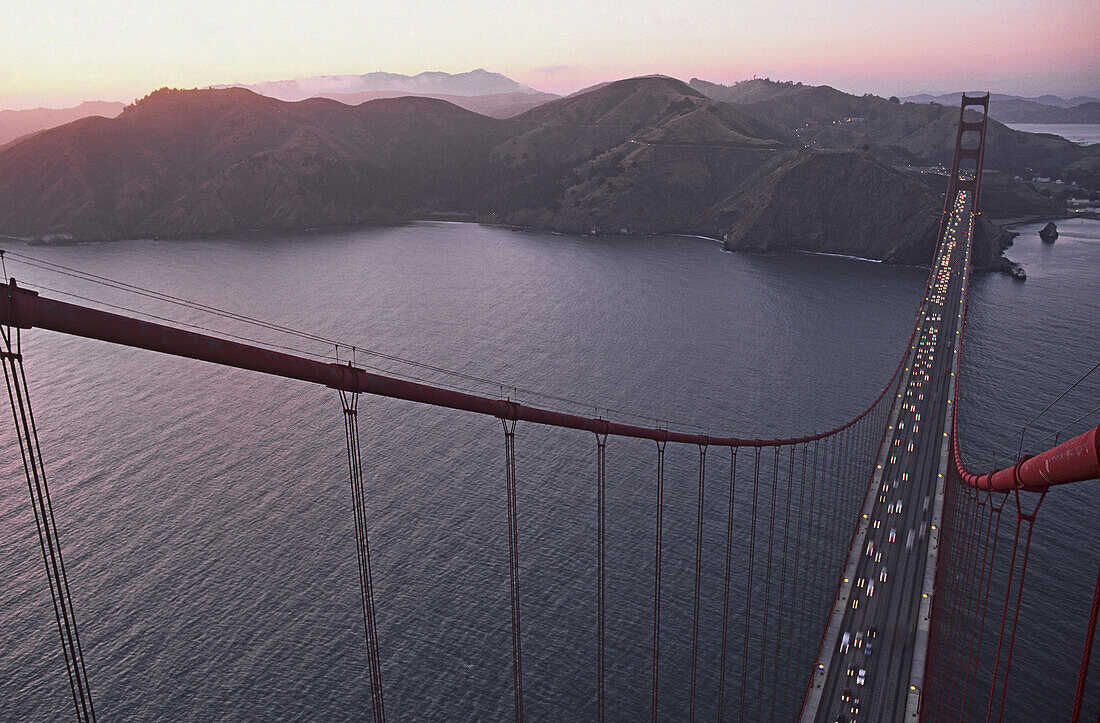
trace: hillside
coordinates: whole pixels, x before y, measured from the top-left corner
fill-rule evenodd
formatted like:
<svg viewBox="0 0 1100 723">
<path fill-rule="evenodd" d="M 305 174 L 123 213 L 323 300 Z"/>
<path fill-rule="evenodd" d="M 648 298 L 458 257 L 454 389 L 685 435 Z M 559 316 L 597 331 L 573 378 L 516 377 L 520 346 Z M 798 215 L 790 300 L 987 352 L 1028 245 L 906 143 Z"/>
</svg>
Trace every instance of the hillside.
<svg viewBox="0 0 1100 723">
<path fill-rule="evenodd" d="M 518 174 L 513 183 L 497 192 L 501 208 L 518 208 L 494 220 L 526 226 L 530 225 L 580 233 L 594 229 L 635 232 L 681 232 L 691 227 L 696 216 L 716 201 L 747 182 L 782 154 L 792 152 L 798 139 L 786 129 L 725 104 L 715 103 L 676 79 L 649 77 L 618 81 L 589 92 L 547 103 L 511 120 L 522 130 L 493 152 Z"/>
<path fill-rule="evenodd" d="M 860 152 L 836 151 L 815 153 L 801 153 L 760 180 L 751 193 L 741 194 L 711 208 L 699 221 L 698 230 L 703 233 L 723 229 L 722 239 L 728 249 L 768 253 L 788 249 L 793 235 L 809 247 L 822 252 L 879 259 L 892 263 L 929 265 L 932 261 L 943 203 L 922 184 Z M 983 221 L 975 238 L 973 262 L 976 269 L 1006 271 L 1012 267 L 1000 254 L 1010 237 Z M 833 191 L 826 196 L 815 191 L 827 183 Z M 776 218 L 789 219 L 783 226 L 773 223 Z"/>
<path fill-rule="evenodd" d="M 1086 96 L 1077 96 L 1070 98 L 1065 98 L 1052 94 L 1030 97 L 998 93 L 991 93 L 991 103 L 998 103 L 1004 101 L 1022 101 L 1056 107 L 1069 108 L 1084 103 L 1100 101 L 1100 97 Z M 958 105 L 962 96 L 961 92 L 934 95 L 926 93 L 903 97 L 903 101 L 918 103 L 929 103 L 934 102 L 943 105 Z"/>
<path fill-rule="evenodd" d="M 488 118 L 443 100 L 419 97 L 380 98 L 352 106 L 319 97 L 291 104 L 238 88 L 215 90 L 159 90 L 129 107 L 116 119 L 88 118 L 42 132 L 0 150 L 0 235 L 103 239 L 143 236 L 172 237 L 256 229 L 292 229 L 341 224 L 387 224 L 440 216 L 570 232 L 693 233 L 724 239 L 729 248 L 768 252 L 798 250 L 844 253 L 902 263 L 928 262 L 940 200 L 934 188 L 905 176 L 865 152 L 813 150 L 784 123 L 749 110 L 755 104 L 790 100 L 792 90 L 752 105 L 717 102 L 679 81 L 661 76 L 618 81 L 585 93 L 550 101 L 507 120 Z M 985 266 L 996 268 L 1002 263 L 995 243 Z M 815 92 L 848 103 L 831 89 Z"/>
<path fill-rule="evenodd" d="M 391 223 L 440 208 L 467 207 L 495 180 L 486 162 L 490 149 L 511 132 L 503 123 L 434 99 L 406 98 L 373 101 L 354 108 L 325 99 L 286 103 L 242 90 L 173 91 L 157 91 L 113 119 L 89 118 L 43 132 L 0 153 L 0 230 L 13 235 L 70 234 L 78 238 L 114 238 L 138 235 L 172 236 L 256 228 L 294 228 L 347 223 Z"/>
<path fill-rule="evenodd" d="M 124 109 L 124 103 L 88 101 L 74 107 L 61 109 L 39 108 L 24 110 L 0 110 L 0 146 L 28 134 L 74 121 L 89 116 L 115 117 Z"/>
<path fill-rule="evenodd" d="M 958 108 L 939 105 L 895 102 L 872 95 L 856 96 L 825 86 L 814 86 L 758 80 L 723 86 L 695 80 L 695 86 L 717 100 L 743 99 L 735 102 L 748 113 L 775 121 L 797 132 L 805 146 L 813 148 L 867 150 L 886 164 L 932 165 L 950 163 L 958 119 Z M 1100 189 L 1100 146 L 1083 147 L 1059 138 L 1016 131 L 995 120 L 992 111 L 987 130 L 986 168 L 1025 178 L 1036 176 L 1059 177 L 1091 189 Z"/>
<path fill-rule="evenodd" d="M 1006 123 L 1067 124 L 1091 124 L 1100 123 L 1100 101 L 1092 101 L 1069 107 L 1048 106 L 1024 100 L 1013 100 L 1011 101 L 991 102 L 990 115 L 1000 121 Z"/>
<path fill-rule="evenodd" d="M 1100 98 L 1081 96 L 1067 99 L 1052 95 L 1047 95 L 1031 98 L 993 93 L 990 102 L 990 116 L 1004 123 L 1039 123 L 1062 124 L 1100 123 Z M 934 96 L 926 94 L 907 97 L 901 100 L 917 103 L 938 103 L 942 105 L 958 106 L 961 93 Z"/>
<path fill-rule="evenodd" d="M 432 98 L 446 101 L 465 109 L 495 118 L 508 118 L 560 97 L 554 94 L 542 93 L 515 92 L 468 96 L 449 94 L 416 93 L 401 91 L 377 90 L 352 93 L 322 93 L 317 96 L 331 99 L 349 105 L 355 105 L 372 100 L 411 96 Z"/>
</svg>

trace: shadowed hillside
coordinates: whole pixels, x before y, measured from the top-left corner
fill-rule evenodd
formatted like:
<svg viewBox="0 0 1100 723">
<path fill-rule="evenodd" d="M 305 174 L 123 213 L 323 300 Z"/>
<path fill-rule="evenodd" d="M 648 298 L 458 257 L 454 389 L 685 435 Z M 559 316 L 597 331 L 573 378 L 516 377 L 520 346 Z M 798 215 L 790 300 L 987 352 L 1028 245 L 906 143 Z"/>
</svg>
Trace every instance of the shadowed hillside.
<svg viewBox="0 0 1100 723">
<path fill-rule="evenodd" d="M 693 79 L 693 87 L 717 100 L 734 103 L 749 113 L 775 121 L 798 133 L 803 145 L 815 148 L 867 150 L 885 163 L 922 165 L 949 164 L 952 158 L 959 111 L 957 106 L 896 102 L 872 95 L 854 96 L 829 87 L 755 80 L 724 86 Z M 1093 189 L 1100 188 L 1100 145 L 1083 147 L 1060 138 L 1016 131 L 991 118 L 987 131 L 985 168 L 1028 178 L 1039 176 L 1060 177 Z"/>
<path fill-rule="evenodd" d="M 330 224 L 399 222 L 421 212 L 469 206 L 496 181 L 488 152 L 513 132 L 509 126 L 438 100 L 411 98 L 377 100 L 354 108 L 323 98 L 288 104 L 241 89 L 195 91 L 160 90 L 127 109 L 116 119 L 90 118 L 44 132 L 0 153 L 0 195 L 8 201 L 0 209 L 0 230 L 15 235 L 70 234 L 79 238 L 113 238 L 137 235 L 179 235 L 258 228 L 300 228 Z"/>
<path fill-rule="evenodd" d="M 106 239 L 139 236 L 180 236 L 257 229 L 290 229 L 343 224 L 387 224 L 441 216 L 579 233 L 695 233 L 724 240 L 728 248 L 761 251 L 809 250 L 856 255 L 903 263 L 928 263 L 941 200 L 932 189 L 885 166 L 872 154 L 813 150 L 783 121 L 785 104 L 808 89 L 828 102 L 851 103 L 853 98 L 829 89 L 786 86 L 757 103 L 737 105 L 716 101 L 679 81 L 661 76 L 617 81 L 585 93 L 548 102 L 508 120 L 485 117 L 442 100 L 418 97 L 380 99 L 352 106 L 319 97 L 291 104 L 238 88 L 183 91 L 162 89 L 126 109 L 117 119 L 88 118 L 37 134 L 0 151 L 0 233 L 19 236 Z M 984 257 L 990 269 L 1004 265 L 995 242 Z M 953 134 L 955 128 L 933 124 L 924 132 Z"/>
</svg>

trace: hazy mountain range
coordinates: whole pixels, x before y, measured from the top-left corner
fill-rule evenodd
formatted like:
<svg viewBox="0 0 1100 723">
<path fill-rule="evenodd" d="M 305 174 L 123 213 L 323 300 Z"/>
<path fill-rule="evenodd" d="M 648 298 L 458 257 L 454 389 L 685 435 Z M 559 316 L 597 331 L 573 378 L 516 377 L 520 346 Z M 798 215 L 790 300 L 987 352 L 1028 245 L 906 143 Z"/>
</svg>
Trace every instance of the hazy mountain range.
<svg viewBox="0 0 1100 723">
<path fill-rule="evenodd" d="M 989 115 L 1002 122 L 1021 124 L 1031 123 L 1052 124 L 1091 124 L 1100 123 L 1100 98 L 1081 96 L 1068 99 L 1053 95 L 1046 95 L 1035 97 L 1024 97 L 992 93 L 990 100 Z M 904 102 L 925 103 L 935 102 L 944 105 L 958 105 L 962 93 L 953 93 L 940 95 L 923 94 L 901 98 Z"/>
<path fill-rule="evenodd" d="M 512 80 L 501 74 L 479 69 L 464 73 L 426 72 L 412 76 L 382 72 L 376 72 L 358 75 L 331 75 L 317 76 L 301 79 L 266 82 L 254 84 L 236 84 L 211 86 L 215 88 L 242 87 L 267 96 L 288 101 L 296 101 L 314 97 L 330 97 L 334 94 L 352 94 L 377 91 L 398 92 L 408 95 L 435 95 L 472 96 L 514 93 L 537 94 L 536 90 Z"/>
<path fill-rule="evenodd" d="M 438 98 L 381 98 L 350 106 L 324 97 L 289 103 L 241 88 L 156 91 L 113 118 L 93 116 L 32 134 L 0 148 L 0 235 L 86 239 L 197 235 L 255 229 L 298 229 L 337 224 L 389 224 L 424 218 L 452 218 L 578 233 L 692 233 L 723 239 L 729 248 L 756 251 L 812 250 L 877 258 L 896 263 L 928 263 L 933 250 L 945 177 L 908 168 L 950 162 L 958 111 L 948 106 L 897 103 L 873 96 L 853 96 L 828 87 L 755 80 L 729 86 L 654 76 L 612 82 L 587 92 L 546 102 L 509 119 L 487 117 Z M 990 121 L 982 202 L 985 218 L 1057 211 L 1057 203 L 1011 178 L 1015 174 L 1056 174 L 1100 189 L 1100 147 L 1082 147 L 1057 138 L 1018 132 Z M 999 231 L 983 220 L 974 257 L 977 268 L 1005 268 Z"/>
<path fill-rule="evenodd" d="M 444 100 L 481 114 L 499 118 L 511 117 L 561 96 L 541 92 L 512 80 L 501 74 L 479 69 L 464 73 L 425 72 L 413 76 L 381 72 L 353 75 L 329 75 L 293 80 L 211 86 L 215 88 L 243 87 L 267 96 L 289 101 L 303 100 L 312 97 L 325 97 L 352 105 L 375 99 L 413 95 Z M 1057 124 L 1100 123 L 1100 99 L 1083 96 L 1066 99 L 1051 94 L 1030 98 L 992 93 L 991 116 L 1005 123 L 1044 123 Z M 0 110 L 0 146 L 24 135 L 92 115 L 116 117 L 123 107 L 122 103 L 89 101 L 72 108 L 56 109 Z M 752 93 L 773 93 L 789 84 L 756 79 L 724 87 L 693 78 L 692 83 L 716 99 L 736 103 L 754 102 L 763 98 Z M 926 104 L 957 105 L 961 93 L 939 95 L 921 94 L 901 98 L 905 102 Z M 573 94 L 580 95 L 607 85 L 601 82 Z M 716 92 L 714 88 L 729 88 Z"/>
<path fill-rule="evenodd" d="M 413 76 L 380 72 L 357 75 L 333 75 L 246 85 L 220 85 L 213 88 L 243 87 L 267 96 L 289 101 L 296 101 L 314 97 L 326 97 L 351 105 L 371 100 L 412 95 L 441 99 L 481 114 L 501 118 L 512 116 L 560 96 L 537 91 L 497 73 L 478 69 L 465 73 L 424 72 Z M 27 134 L 90 116 L 116 117 L 126 104 L 113 102 L 87 101 L 76 107 L 60 109 L 40 108 L 25 110 L 0 110 L 0 146 Z"/>
<path fill-rule="evenodd" d="M 40 108 L 24 110 L 0 110 L 0 146 L 27 134 L 66 123 L 88 116 L 116 117 L 126 104 L 109 102 L 87 101 L 75 107 L 62 109 Z"/>
<path fill-rule="evenodd" d="M 371 100 L 410 96 L 430 98 L 447 101 L 471 111 L 497 118 L 507 118 L 518 114 L 549 101 L 561 97 L 554 94 L 534 92 L 516 92 L 467 96 L 437 93 L 411 93 L 403 91 L 390 91 L 379 90 L 351 93 L 322 93 L 315 96 L 328 98 L 349 105 L 356 105 Z"/>
<path fill-rule="evenodd" d="M 1024 101 L 1049 106 L 1068 108 L 1085 103 L 1094 102 L 1100 102 L 1100 98 L 1089 96 L 1078 96 L 1068 99 L 1050 94 L 1033 97 L 1026 97 L 1014 95 L 995 93 L 991 93 L 990 99 L 992 103 L 1007 101 Z M 962 92 L 935 95 L 929 94 L 920 94 L 902 97 L 902 101 L 921 103 L 935 102 L 946 105 L 958 105 L 963 94 Z"/>
</svg>

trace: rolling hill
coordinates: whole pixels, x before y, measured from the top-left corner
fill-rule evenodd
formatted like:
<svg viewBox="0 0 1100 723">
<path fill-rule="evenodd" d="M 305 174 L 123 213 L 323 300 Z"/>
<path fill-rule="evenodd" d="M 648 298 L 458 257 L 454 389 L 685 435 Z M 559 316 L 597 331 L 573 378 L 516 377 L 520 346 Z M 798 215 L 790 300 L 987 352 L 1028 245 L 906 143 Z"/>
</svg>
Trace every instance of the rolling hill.
<svg viewBox="0 0 1100 723">
<path fill-rule="evenodd" d="M 86 101 L 78 106 L 60 109 L 46 108 L 37 108 L 25 110 L 0 110 L 0 146 L 28 134 L 74 121 L 89 116 L 115 117 L 124 109 L 124 103 Z"/>
<path fill-rule="evenodd" d="M 443 100 L 419 97 L 382 98 L 350 106 L 324 97 L 288 103 L 239 88 L 180 91 L 161 88 L 113 118 L 86 118 L 36 134 L 0 150 L 0 233 L 22 237 L 108 239 L 141 236 L 171 237 L 262 229 L 296 229 L 339 224 L 387 224 L 440 216 L 570 232 L 691 233 L 722 239 L 728 248 L 758 251 L 808 250 L 857 255 L 903 263 L 929 262 L 941 201 L 932 190 L 860 149 L 816 150 L 783 121 L 796 99 L 788 89 L 759 101 L 738 105 L 717 101 L 680 81 L 660 76 L 616 81 L 589 92 L 554 100 L 508 119 L 489 118 Z M 990 232 L 978 256 L 985 268 L 1004 268 L 999 239 Z M 852 101 L 831 89 L 817 90 L 827 113 Z M 953 127 L 933 128 L 952 135 Z"/>
<path fill-rule="evenodd" d="M 867 150 L 884 163 L 894 165 L 930 165 L 951 163 L 959 108 L 930 104 L 893 102 L 873 95 L 856 96 L 828 87 L 755 80 L 724 86 L 693 79 L 693 86 L 716 100 L 735 103 L 748 113 L 775 121 L 797 132 L 805 146 L 815 148 Z M 1016 131 L 995 120 L 992 111 L 987 130 L 986 168 L 1029 179 L 1034 176 L 1059 177 L 1092 189 L 1100 188 L 1100 145 L 1083 147 L 1057 137 Z"/>
</svg>

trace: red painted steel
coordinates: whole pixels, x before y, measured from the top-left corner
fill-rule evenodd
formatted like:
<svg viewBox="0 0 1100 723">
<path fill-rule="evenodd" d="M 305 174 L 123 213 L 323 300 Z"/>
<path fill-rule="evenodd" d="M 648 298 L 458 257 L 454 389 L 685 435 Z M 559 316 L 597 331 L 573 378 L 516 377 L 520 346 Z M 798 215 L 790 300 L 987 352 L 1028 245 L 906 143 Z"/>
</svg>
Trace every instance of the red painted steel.
<svg viewBox="0 0 1100 723">
<path fill-rule="evenodd" d="M 1098 427 L 1041 454 L 1023 459 L 1011 467 L 984 474 L 975 474 L 967 470 L 961 460 L 959 449 L 957 408 L 958 397 L 956 392 L 956 414 L 953 426 L 953 458 L 956 469 L 963 482 L 976 488 L 1002 492 L 1017 490 L 1043 491 L 1053 485 L 1087 480 L 1100 477 Z M 971 209 L 976 210 L 978 205 L 988 111 L 989 94 L 977 97 L 963 96 L 960 105 L 960 114 L 948 193 L 945 200 L 944 224 L 947 218 L 947 211 L 960 189 L 972 191 Z M 959 179 L 959 162 L 962 157 L 977 160 L 974 179 Z M 963 148 L 962 138 L 965 131 L 977 131 L 980 135 L 978 146 L 973 148 Z M 976 106 L 982 109 L 981 120 L 968 122 L 965 117 L 967 108 Z"/>
<path fill-rule="evenodd" d="M 362 392 L 509 419 L 611 435 L 700 445 L 761 447 L 798 444 L 826 437 L 853 426 L 870 412 L 890 388 L 893 378 L 869 407 L 847 423 L 829 431 L 793 438 L 761 439 L 718 437 L 612 422 L 605 419 L 584 417 L 525 405 L 512 401 L 475 395 L 373 373 L 352 366 L 319 361 L 43 297 L 36 292 L 18 287 L 13 280 L 7 284 L 0 284 L 0 323 L 23 328 L 38 328 L 314 383 L 349 392 Z M 894 373 L 895 379 L 901 367 L 900 362 Z"/>
<path fill-rule="evenodd" d="M 1013 466 L 985 474 L 975 474 L 965 470 L 958 453 L 958 443 L 956 430 L 954 461 L 959 475 L 965 483 L 977 488 L 1001 492 L 1007 492 L 1018 489 L 1033 491 L 1042 491 L 1054 485 L 1100 478 L 1100 425 L 1068 441 L 1037 455 L 1026 457 Z"/>
</svg>

